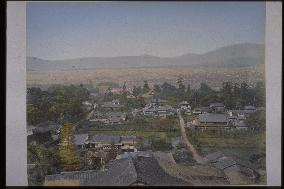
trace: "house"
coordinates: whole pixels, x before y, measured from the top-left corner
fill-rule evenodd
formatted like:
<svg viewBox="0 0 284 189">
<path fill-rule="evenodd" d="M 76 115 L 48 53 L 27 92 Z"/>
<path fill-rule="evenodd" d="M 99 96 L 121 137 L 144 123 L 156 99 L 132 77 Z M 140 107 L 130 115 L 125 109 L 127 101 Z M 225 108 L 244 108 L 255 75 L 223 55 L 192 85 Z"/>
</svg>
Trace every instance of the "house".
<svg viewBox="0 0 284 189">
<path fill-rule="evenodd" d="M 95 113 L 94 113 L 92 118 L 89 120 L 92 122 L 100 122 L 104 124 L 121 124 L 128 119 L 126 113 L 120 112 L 111 112 L 103 113 L 97 112 Z"/>
<path fill-rule="evenodd" d="M 246 114 L 250 114 L 255 112 L 258 110 L 253 106 L 249 106 L 251 105 L 247 106 L 244 106 L 244 111 Z"/>
<path fill-rule="evenodd" d="M 208 154 L 207 154 L 205 158 L 206 158 L 208 162 L 213 163 L 218 161 L 218 159 L 226 155 L 224 153 L 223 151 L 215 151 L 215 152 Z"/>
<path fill-rule="evenodd" d="M 92 103 L 88 102 L 89 101 L 86 101 L 82 102 L 82 105 L 87 106 L 92 106 Z"/>
<path fill-rule="evenodd" d="M 246 114 L 244 110 L 228 110 L 228 113 L 230 117 L 236 116 L 238 120 L 245 120 L 246 119 L 245 114 Z"/>
<path fill-rule="evenodd" d="M 210 112 L 210 108 L 208 107 L 197 107 L 199 108 L 194 108 L 193 112 L 192 113 L 196 115 L 201 114 L 209 113 Z"/>
<path fill-rule="evenodd" d="M 164 117 L 172 115 L 174 115 L 175 111 L 174 110 L 171 106 L 167 105 L 163 105 L 165 106 L 158 106 L 156 109 L 157 115 L 160 117 Z"/>
<path fill-rule="evenodd" d="M 106 115 L 107 117 L 112 118 L 118 118 L 122 120 L 122 121 L 126 121 L 127 118 L 126 113 L 122 112 L 107 112 Z"/>
<path fill-rule="evenodd" d="M 115 150 L 122 152 L 134 152 L 138 150 L 135 148 L 136 142 L 136 136 L 122 136 L 102 135 L 96 135 L 90 136 L 87 134 L 78 134 L 80 135 L 75 135 L 75 144 L 80 148 L 92 148 L 96 150 L 102 149 L 104 151 L 108 151 L 112 149 L 114 147 Z"/>
<path fill-rule="evenodd" d="M 146 104 L 146 105 L 142 110 L 144 115 L 146 116 L 150 115 L 148 116 L 155 116 L 157 114 L 156 107 L 157 109 L 157 105 L 154 103 L 149 103 L 151 104 Z"/>
<path fill-rule="evenodd" d="M 101 106 L 102 108 L 111 109 L 117 109 L 125 107 L 123 106 L 125 105 L 120 104 L 119 100 L 113 100 L 110 102 L 104 102 Z"/>
<path fill-rule="evenodd" d="M 143 110 L 139 109 L 136 109 L 132 110 L 131 114 L 134 116 L 144 115 L 143 114 Z"/>
<path fill-rule="evenodd" d="M 156 103 L 150 103 L 146 105 L 142 110 L 144 115 L 147 116 L 154 116 L 165 117 L 170 115 L 174 115 L 175 114 L 175 110 L 170 106 L 168 105 L 159 105 Z"/>
<path fill-rule="evenodd" d="M 130 153 L 130 154 L 120 159 L 116 159 L 112 161 L 106 166 L 105 170 L 93 170 L 83 171 L 63 172 L 59 174 L 45 176 L 44 186 L 60 186 L 64 183 L 69 186 L 74 183 L 80 186 L 182 186 L 191 185 L 190 183 L 186 182 L 179 178 L 172 176 L 165 172 L 163 168 L 159 164 L 157 160 L 151 155 L 147 156 L 140 155 L 139 153 Z"/>
<path fill-rule="evenodd" d="M 211 108 L 209 109 L 213 109 L 212 110 L 217 112 L 221 112 L 225 111 L 225 105 L 222 103 L 211 103 L 209 107 Z"/>
<path fill-rule="evenodd" d="M 244 121 L 245 120 L 241 120 L 237 121 L 234 125 L 237 129 L 242 129 L 247 130 L 248 128 L 248 127 Z"/>
<path fill-rule="evenodd" d="M 99 149 L 101 148 L 106 151 L 111 150 L 111 146 L 114 145 L 114 147 L 117 151 L 119 149 L 121 145 L 120 141 L 120 137 L 119 136 L 105 135 L 95 135 L 91 137 L 90 138 L 89 143 L 93 144 L 92 145 L 92 147 Z"/>
<path fill-rule="evenodd" d="M 32 133 L 35 134 L 41 134 L 45 133 L 50 132 L 53 134 L 58 134 L 60 129 L 63 126 L 61 125 L 60 125 L 52 121 L 48 121 L 41 123 L 36 126 L 32 129 Z"/>
<path fill-rule="evenodd" d="M 153 89 L 150 90 L 150 91 L 142 95 L 141 97 L 145 98 L 149 98 L 153 97 L 154 93 Z"/>
<path fill-rule="evenodd" d="M 179 103 L 179 105 L 180 109 L 185 111 L 190 110 L 191 110 L 191 108 L 190 104 L 186 101 L 183 101 Z"/>
<path fill-rule="evenodd" d="M 27 126 L 27 136 L 33 135 L 33 129 L 37 128 L 34 126 Z"/>
<path fill-rule="evenodd" d="M 252 165 L 248 162 L 243 161 L 240 159 L 234 156 L 226 155 L 221 151 L 217 151 L 206 156 L 207 159 L 210 164 L 211 165 L 216 168 L 224 171 L 230 182 L 230 184 L 253 184 L 259 176 L 259 175 L 254 169 L 253 165 Z"/>
<path fill-rule="evenodd" d="M 83 101 L 85 102 L 82 102 L 82 106 L 83 110 L 88 111 L 90 111 L 93 107 L 94 109 L 94 105 L 91 103 L 87 101 Z"/>
<path fill-rule="evenodd" d="M 154 98 L 151 100 L 151 104 L 152 103 L 158 106 L 160 105 L 164 105 L 169 101 L 158 98 Z"/>
<path fill-rule="evenodd" d="M 128 94 L 127 97 L 127 99 L 136 99 L 136 97 L 132 94 Z"/>
<path fill-rule="evenodd" d="M 192 125 L 193 128 L 196 129 L 211 129 L 224 128 L 228 128 L 232 127 L 229 124 L 228 115 L 226 114 L 206 113 L 208 114 L 199 114 L 198 119 L 195 119 Z"/>
<path fill-rule="evenodd" d="M 120 124 L 124 122 L 125 120 L 126 122 L 127 117 L 125 113 L 121 112 L 110 112 L 106 113 L 106 114 L 108 121 L 108 123 L 113 124 Z"/>
<path fill-rule="evenodd" d="M 82 149 L 85 147 L 85 142 L 89 137 L 89 135 L 87 134 L 75 134 L 74 137 L 74 142 L 76 146 Z"/>
<path fill-rule="evenodd" d="M 110 89 L 111 93 L 116 94 L 122 94 L 123 92 L 123 88 L 112 88 Z"/>
<path fill-rule="evenodd" d="M 108 119 L 107 115 L 99 112 L 95 112 L 92 117 L 89 121 L 93 122 L 97 122 L 108 123 L 109 122 Z"/>
</svg>

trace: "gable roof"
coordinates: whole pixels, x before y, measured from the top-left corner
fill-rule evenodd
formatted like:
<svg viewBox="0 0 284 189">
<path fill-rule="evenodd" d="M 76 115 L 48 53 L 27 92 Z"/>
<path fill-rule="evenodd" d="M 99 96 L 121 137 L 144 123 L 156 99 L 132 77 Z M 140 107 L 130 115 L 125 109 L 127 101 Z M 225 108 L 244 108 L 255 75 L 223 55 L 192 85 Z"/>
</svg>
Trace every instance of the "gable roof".
<svg viewBox="0 0 284 189">
<path fill-rule="evenodd" d="M 215 162 L 220 158 L 224 156 L 224 155 L 223 151 L 217 151 L 212 153 L 211 153 L 207 155 L 206 156 L 207 160 L 210 162 Z"/>
<path fill-rule="evenodd" d="M 219 114 L 209 113 L 207 114 L 200 114 L 199 117 L 199 121 L 202 122 L 220 123 L 223 123 L 228 122 L 228 115 L 226 114 Z"/>
<path fill-rule="evenodd" d="M 75 145 L 83 145 L 87 138 L 88 138 L 88 134 L 78 134 L 74 135 L 74 141 Z"/>
<path fill-rule="evenodd" d="M 171 176 L 164 171 L 159 165 L 156 159 L 152 156 L 147 157 L 145 156 L 137 155 L 140 153 L 132 153 L 132 154 L 121 159 L 117 159 L 110 162 L 106 167 L 105 171 L 94 170 L 84 171 L 64 172 L 60 174 L 53 175 L 49 175 L 45 176 L 45 181 L 71 180 L 80 180 L 80 185 L 91 186 L 128 186 L 132 184 L 137 182 L 141 182 L 152 186 L 188 185 L 190 184 L 178 178 Z"/>
<path fill-rule="evenodd" d="M 180 105 L 188 105 L 190 104 L 186 101 L 183 101 L 178 104 Z"/>
<path fill-rule="evenodd" d="M 226 106 L 222 103 L 215 102 L 217 103 L 211 103 L 210 105 L 211 109 L 213 107 L 224 107 Z"/>
<path fill-rule="evenodd" d="M 255 110 L 257 109 L 253 106 L 249 105 L 248 106 L 244 106 L 244 110 Z"/>
<path fill-rule="evenodd" d="M 125 142 L 131 142 L 136 141 L 136 136 L 121 136 L 120 139 L 122 143 Z"/>
<path fill-rule="evenodd" d="M 105 108 L 120 108 L 125 106 L 120 104 L 116 104 L 113 102 L 104 102 L 101 106 Z"/>
<path fill-rule="evenodd" d="M 160 166 L 157 160 L 152 156 L 153 157 L 138 156 L 134 156 L 133 158 L 132 156 L 133 161 L 137 174 L 137 181 L 145 183 L 148 185 L 153 186 L 166 186 L 185 185 L 189 185 L 189 183 L 187 183 L 181 179 L 172 176 L 165 172 Z"/>
<path fill-rule="evenodd" d="M 225 169 L 229 167 L 237 164 L 237 162 L 233 159 L 229 157 L 224 157 L 220 158 L 217 162 L 212 163 L 213 166 L 220 169 Z"/>
<path fill-rule="evenodd" d="M 206 112 L 210 111 L 210 108 L 208 107 L 198 107 L 193 109 L 195 110 L 193 111 L 197 111 Z"/>
<path fill-rule="evenodd" d="M 95 135 L 91 137 L 91 141 L 97 143 L 105 143 L 109 144 L 114 143 L 119 143 L 120 141 L 120 136 L 110 135 Z"/>
</svg>

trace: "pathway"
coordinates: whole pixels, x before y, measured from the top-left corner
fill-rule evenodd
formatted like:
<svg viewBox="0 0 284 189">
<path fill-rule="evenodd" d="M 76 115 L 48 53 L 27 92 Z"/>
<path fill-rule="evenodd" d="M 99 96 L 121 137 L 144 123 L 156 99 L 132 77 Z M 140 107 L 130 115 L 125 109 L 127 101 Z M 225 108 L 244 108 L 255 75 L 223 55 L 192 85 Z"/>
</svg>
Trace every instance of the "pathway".
<svg viewBox="0 0 284 189">
<path fill-rule="evenodd" d="M 206 160 L 198 154 L 196 150 L 192 144 L 191 144 L 186 135 L 185 127 L 185 123 L 183 118 L 179 110 L 178 112 L 179 119 L 180 121 L 181 133 L 184 143 L 186 144 L 188 148 L 191 152 L 193 156 L 193 157 L 197 163 L 202 164 L 206 164 Z"/>
</svg>

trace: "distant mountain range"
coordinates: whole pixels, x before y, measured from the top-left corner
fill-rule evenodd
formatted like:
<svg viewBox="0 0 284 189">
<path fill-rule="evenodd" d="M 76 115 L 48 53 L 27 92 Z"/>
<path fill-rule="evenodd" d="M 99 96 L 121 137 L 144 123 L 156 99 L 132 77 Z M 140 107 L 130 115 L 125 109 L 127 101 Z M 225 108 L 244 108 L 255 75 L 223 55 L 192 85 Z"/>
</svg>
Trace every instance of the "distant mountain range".
<svg viewBox="0 0 284 189">
<path fill-rule="evenodd" d="M 27 57 L 27 70 L 30 71 L 32 70 L 37 71 L 60 70 L 92 69 L 113 68 L 139 68 L 179 66 L 204 67 L 210 67 L 214 68 L 223 67 L 242 67 L 253 66 L 259 64 L 264 64 L 264 44 L 256 44 L 244 43 L 242 44 L 237 44 L 220 48 L 210 52 L 203 54 L 193 54 L 189 53 L 181 56 L 163 58 L 149 55 L 133 56 L 105 57 L 93 57 L 73 59 L 59 60 L 44 60 L 39 58 L 33 57 Z"/>
</svg>

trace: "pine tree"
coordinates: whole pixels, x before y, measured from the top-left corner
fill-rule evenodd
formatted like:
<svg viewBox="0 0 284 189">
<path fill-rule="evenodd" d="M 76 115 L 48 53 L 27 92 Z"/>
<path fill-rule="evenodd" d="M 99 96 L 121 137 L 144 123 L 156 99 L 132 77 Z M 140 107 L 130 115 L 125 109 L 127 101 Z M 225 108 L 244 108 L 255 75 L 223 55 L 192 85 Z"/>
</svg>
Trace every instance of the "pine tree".
<svg viewBox="0 0 284 189">
<path fill-rule="evenodd" d="M 151 90 L 148 84 L 148 81 L 146 80 L 144 81 L 143 92 L 144 94 L 149 92 Z"/>
<path fill-rule="evenodd" d="M 73 141 L 74 140 L 74 136 L 72 128 L 73 128 L 73 125 L 69 123 L 65 123 L 60 132 L 60 136 L 59 153 L 60 163 L 64 171 L 74 171 L 79 169 L 80 167 L 80 161 L 78 156 L 76 152 L 76 147 Z"/>
</svg>

